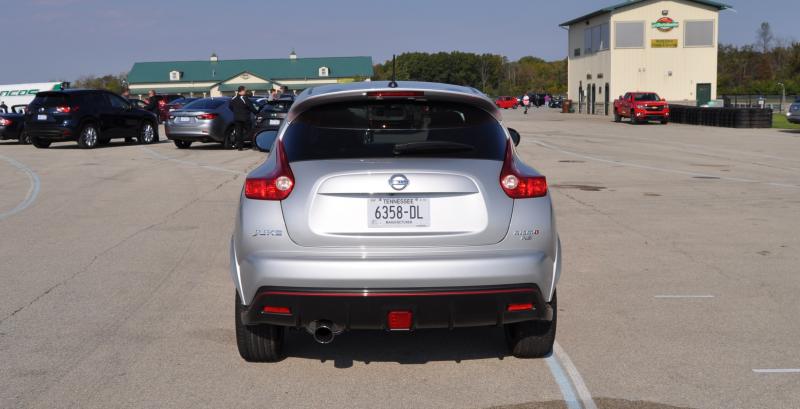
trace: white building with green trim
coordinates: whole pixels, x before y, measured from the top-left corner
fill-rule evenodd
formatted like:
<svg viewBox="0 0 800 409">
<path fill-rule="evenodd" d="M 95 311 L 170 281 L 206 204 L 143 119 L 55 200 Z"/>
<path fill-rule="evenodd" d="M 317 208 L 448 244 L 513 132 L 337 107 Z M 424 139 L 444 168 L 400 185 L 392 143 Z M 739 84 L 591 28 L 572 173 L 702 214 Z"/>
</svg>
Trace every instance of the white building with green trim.
<svg viewBox="0 0 800 409">
<path fill-rule="evenodd" d="M 299 58 L 293 51 L 288 58 L 276 59 L 257 59 L 221 60 L 214 54 L 207 60 L 189 61 L 136 62 L 127 76 L 128 87 L 132 96 L 145 97 L 151 88 L 160 94 L 178 94 L 197 97 L 220 96 L 233 95 L 238 86 L 243 85 L 258 95 L 265 95 L 269 90 L 284 87 L 300 91 L 313 86 L 369 80 L 373 74 L 372 58 L 366 56 L 340 57 Z"/>
</svg>

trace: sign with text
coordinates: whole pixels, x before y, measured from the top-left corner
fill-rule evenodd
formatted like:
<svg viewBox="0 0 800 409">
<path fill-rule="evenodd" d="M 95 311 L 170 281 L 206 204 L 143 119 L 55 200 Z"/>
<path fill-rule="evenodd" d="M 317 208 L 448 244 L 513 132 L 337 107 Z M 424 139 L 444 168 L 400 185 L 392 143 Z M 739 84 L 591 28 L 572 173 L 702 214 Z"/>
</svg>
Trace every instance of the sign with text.
<svg viewBox="0 0 800 409">
<path fill-rule="evenodd" d="M 677 48 L 678 46 L 678 40 L 676 39 L 655 39 L 651 40 L 651 47 L 654 48 Z"/>
<path fill-rule="evenodd" d="M 675 21 L 671 18 L 666 16 L 657 20 L 656 22 L 652 23 L 652 27 L 662 32 L 668 32 L 675 28 L 679 27 L 679 23 Z"/>
</svg>

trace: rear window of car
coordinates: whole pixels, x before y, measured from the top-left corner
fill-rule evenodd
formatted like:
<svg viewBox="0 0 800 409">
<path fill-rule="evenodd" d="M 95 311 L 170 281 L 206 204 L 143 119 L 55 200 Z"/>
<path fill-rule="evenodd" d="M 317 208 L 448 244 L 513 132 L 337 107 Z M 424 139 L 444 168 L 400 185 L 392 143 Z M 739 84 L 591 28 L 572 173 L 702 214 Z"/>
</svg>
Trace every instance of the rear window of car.
<svg viewBox="0 0 800 409">
<path fill-rule="evenodd" d="M 201 100 L 196 100 L 184 105 L 183 109 L 215 109 L 228 102 L 226 100 L 210 99 L 199 99 Z"/>
<path fill-rule="evenodd" d="M 69 98 L 66 94 L 60 93 L 39 93 L 34 99 L 31 104 L 41 107 L 50 108 L 61 106 L 69 105 Z"/>
<path fill-rule="evenodd" d="M 643 93 L 639 94 L 635 94 L 634 96 L 634 100 L 637 101 L 647 102 L 660 101 L 660 99 L 658 95 L 654 93 Z"/>
<path fill-rule="evenodd" d="M 497 120 L 487 112 L 470 105 L 444 102 L 401 102 L 374 101 L 361 103 L 343 103 L 326 105 L 313 108 L 301 114 L 288 128 L 282 138 L 289 162 L 334 159 L 408 157 L 435 157 L 503 160 L 506 147 L 506 134 Z"/>
</svg>

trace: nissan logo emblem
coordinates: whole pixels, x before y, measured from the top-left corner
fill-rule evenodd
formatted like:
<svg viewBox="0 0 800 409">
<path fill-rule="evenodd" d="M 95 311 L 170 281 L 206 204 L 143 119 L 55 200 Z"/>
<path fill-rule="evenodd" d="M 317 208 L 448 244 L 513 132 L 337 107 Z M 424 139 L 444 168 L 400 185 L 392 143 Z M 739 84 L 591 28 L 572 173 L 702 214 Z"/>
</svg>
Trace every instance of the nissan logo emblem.
<svg viewBox="0 0 800 409">
<path fill-rule="evenodd" d="M 403 174 L 397 174 L 390 177 L 389 181 L 389 185 L 395 190 L 399 191 L 404 189 L 409 185 L 409 181 Z"/>
</svg>

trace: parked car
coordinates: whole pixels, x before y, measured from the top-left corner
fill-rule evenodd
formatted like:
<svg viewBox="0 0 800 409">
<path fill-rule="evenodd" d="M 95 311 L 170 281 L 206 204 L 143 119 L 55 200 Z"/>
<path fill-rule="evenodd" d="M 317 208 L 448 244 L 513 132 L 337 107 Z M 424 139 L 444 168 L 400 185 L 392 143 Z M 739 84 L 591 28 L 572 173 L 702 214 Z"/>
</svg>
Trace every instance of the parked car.
<svg viewBox="0 0 800 409">
<path fill-rule="evenodd" d="M 24 131 L 24 115 L 27 105 L 13 105 L 9 113 L 0 113 L 0 140 L 16 140 L 21 144 L 30 144 L 30 139 Z"/>
<path fill-rule="evenodd" d="M 551 108 L 562 108 L 563 104 L 563 97 L 559 96 L 560 97 L 553 97 L 550 99 L 549 106 Z"/>
<path fill-rule="evenodd" d="M 189 148 L 195 142 L 210 142 L 221 143 L 226 150 L 233 146 L 234 136 L 234 119 L 233 114 L 229 107 L 230 97 L 213 97 L 200 99 L 190 102 L 181 109 L 171 112 L 165 125 L 166 137 L 173 141 L 176 147 L 183 149 Z"/>
<path fill-rule="evenodd" d="M 167 103 L 166 102 L 166 107 L 167 113 L 183 108 L 186 104 L 201 98 L 189 97 L 182 97 L 173 100 Z"/>
<path fill-rule="evenodd" d="M 173 101 L 183 98 L 180 94 L 158 94 L 153 97 L 157 100 L 158 104 L 158 119 L 160 124 L 166 121 L 169 115 L 169 111 L 168 104 Z"/>
<path fill-rule="evenodd" d="M 81 148 L 93 148 L 116 138 L 123 138 L 129 141 L 136 139 L 139 143 L 148 144 L 157 142 L 159 138 L 156 116 L 150 112 L 133 107 L 131 103 L 122 97 L 109 91 L 97 90 L 67 89 L 69 90 L 39 92 L 29 106 L 25 116 L 25 130 L 32 144 L 38 148 L 48 148 L 52 142 L 76 141 Z"/>
<path fill-rule="evenodd" d="M 791 105 L 787 114 L 787 118 L 790 123 L 799 124 L 800 124 L 800 100 Z"/>
<path fill-rule="evenodd" d="M 296 99 L 279 131 L 262 131 L 256 142 L 259 149 L 270 152 L 265 162 L 246 176 L 231 244 L 231 274 L 235 285 L 236 335 L 240 354 L 246 361 L 275 361 L 281 359 L 285 328 L 305 329 L 319 343 L 330 343 L 338 333 L 352 329 L 404 331 L 433 328 L 504 326 L 512 354 L 519 357 L 541 357 L 551 353 L 556 333 L 556 285 L 560 276 L 561 251 L 545 177 L 526 164 L 514 153 L 520 134 L 501 125 L 501 115 L 494 102 L 472 88 L 433 83 L 399 82 L 393 88 L 383 81 L 320 86 Z"/>
<path fill-rule="evenodd" d="M 662 124 L 667 124 L 670 117 L 670 111 L 668 103 L 653 92 L 629 92 L 614 101 L 614 116 L 615 122 L 621 122 L 622 118 L 629 118 L 633 124 L 651 121 L 658 121 Z"/>
<path fill-rule="evenodd" d="M 295 99 L 294 97 L 285 97 L 274 101 L 270 101 L 261 106 L 260 110 L 255 119 L 256 127 L 260 127 L 276 129 L 280 127 Z"/>
<path fill-rule="evenodd" d="M 519 103 L 516 97 L 510 96 L 501 96 L 496 99 L 495 104 L 498 108 L 507 109 L 511 108 L 516 110 L 519 104 Z"/>
</svg>

